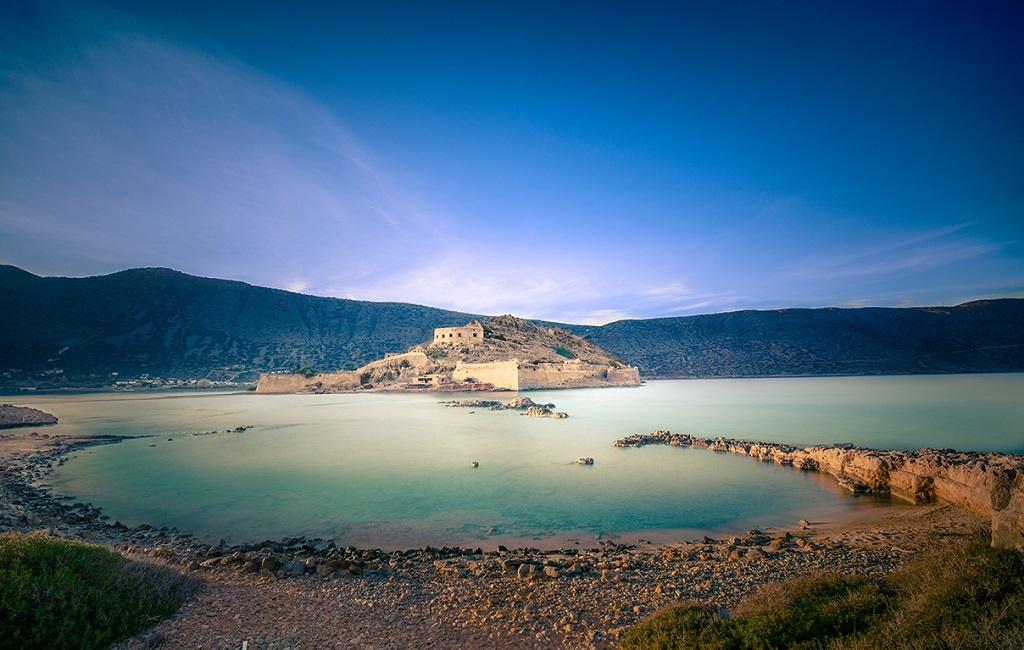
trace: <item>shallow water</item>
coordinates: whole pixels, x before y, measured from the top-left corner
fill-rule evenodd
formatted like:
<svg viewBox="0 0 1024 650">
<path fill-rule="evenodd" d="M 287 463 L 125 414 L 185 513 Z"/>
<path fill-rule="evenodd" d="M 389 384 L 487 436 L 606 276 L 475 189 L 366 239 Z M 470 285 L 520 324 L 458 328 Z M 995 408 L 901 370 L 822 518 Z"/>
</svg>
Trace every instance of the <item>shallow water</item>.
<svg viewBox="0 0 1024 650">
<path fill-rule="evenodd" d="M 62 423 L 50 432 L 154 436 L 85 450 L 51 477 L 56 491 L 90 501 L 122 523 L 176 526 L 210 540 L 253 541 L 303 535 L 361 546 L 479 545 L 512 542 L 521 545 L 574 537 L 584 540 L 642 530 L 718 528 L 738 520 L 771 521 L 781 513 L 870 504 L 845 495 L 830 478 L 704 450 L 656 447 L 617 449 L 610 443 L 625 435 L 663 429 L 703 436 L 723 436 L 800 444 L 847 442 L 878 448 L 950 447 L 963 449 L 1024 452 L 1024 375 L 962 375 L 954 376 L 656 381 L 637 388 L 530 392 L 529 397 L 569 413 L 569 420 L 535 419 L 508 412 L 443 407 L 438 401 L 469 397 L 509 400 L 513 394 L 479 395 L 403 394 L 283 395 L 169 392 L 30 396 L 17 402 L 56 414 Z M 581 455 L 595 458 L 593 467 L 575 463 Z M 216 435 L 186 436 L 187 432 L 219 430 Z M 242 425 L 254 425 L 242 434 L 224 432 Z"/>
</svg>

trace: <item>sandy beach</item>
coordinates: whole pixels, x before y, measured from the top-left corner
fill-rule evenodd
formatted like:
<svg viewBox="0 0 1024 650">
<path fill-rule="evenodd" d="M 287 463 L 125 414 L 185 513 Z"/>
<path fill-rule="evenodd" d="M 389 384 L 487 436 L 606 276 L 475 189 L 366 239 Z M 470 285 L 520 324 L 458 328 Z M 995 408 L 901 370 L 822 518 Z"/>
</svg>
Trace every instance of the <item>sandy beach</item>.
<svg viewBox="0 0 1024 650">
<path fill-rule="evenodd" d="M 140 648 L 266 650 L 332 648 L 613 648 L 621 632 L 656 610 L 681 600 L 697 600 L 731 608 L 753 586 L 816 570 L 882 576 L 924 550 L 988 527 L 987 519 L 952 505 L 870 507 L 811 514 L 785 525 L 729 531 L 698 537 L 655 536 L 617 539 L 559 549 L 436 549 L 428 547 L 395 552 L 337 548 L 292 540 L 262 547 L 209 547 L 193 542 L 187 532 L 120 527 L 86 504 L 69 505 L 33 486 L 45 473 L 45 467 L 75 445 L 97 444 L 103 440 L 57 438 L 45 434 L 17 433 L 0 437 L 0 529 L 26 533 L 36 531 L 105 544 L 130 556 L 155 558 L 202 578 L 206 588 L 175 615 L 122 647 Z"/>
</svg>

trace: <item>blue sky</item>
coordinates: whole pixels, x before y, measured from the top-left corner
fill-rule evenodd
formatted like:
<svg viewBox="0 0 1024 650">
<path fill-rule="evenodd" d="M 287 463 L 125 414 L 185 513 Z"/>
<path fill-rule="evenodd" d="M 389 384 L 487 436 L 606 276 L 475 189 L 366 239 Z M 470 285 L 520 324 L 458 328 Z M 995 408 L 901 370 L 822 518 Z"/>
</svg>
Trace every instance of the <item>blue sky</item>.
<svg viewBox="0 0 1024 650">
<path fill-rule="evenodd" d="M 1024 12 L 1019 2 L 743 2 L 669 3 L 475 2 L 255 3 L 15 2 L 0 23 L 0 260 L 42 275 L 84 276 L 150 265 L 326 296 L 410 302 L 485 314 L 501 313 L 579 323 L 757 308 L 952 304 L 981 297 L 1024 296 Z"/>
</svg>

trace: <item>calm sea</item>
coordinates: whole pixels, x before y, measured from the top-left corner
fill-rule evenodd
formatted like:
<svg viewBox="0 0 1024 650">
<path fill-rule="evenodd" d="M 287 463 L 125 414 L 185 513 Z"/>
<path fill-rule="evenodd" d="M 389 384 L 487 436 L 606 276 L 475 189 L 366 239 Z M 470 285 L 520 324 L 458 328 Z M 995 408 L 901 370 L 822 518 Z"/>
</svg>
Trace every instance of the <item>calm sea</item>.
<svg viewBox="0 0 1024 650">
<path fill-rule="evenodd" d="M 515 395 L 405 394 L 277 395 L 175 392 L 57 395 L 34 395 L 17 402 L 56 414 L 62 423 L 49 431 L 153 436 L 81 451 L 48 480 L 56 491 L 102 506 L 112 520 L 186 529 L 207 540 L 254 541 L 304 535 L 365 547 L 406 548 L 425 545 L 548 545 L 644 533 L 791 523 L 806 513 L 830 513 L 877 503 L 845 494 L 827 477 L 704 450 L 657 447 L 618 449 L 611 444 L 618 437 L 660 429 L 711 437 L 721 436 L 798 444 L 850 442 L 876 448 L 948 447 L 964 450 L 1024 452 L 1024 374 L 943 376 L 652 381 L 641 387 L 530 392 L 527 396 L 570 413 L 568 420 L 541 419 L 483 409 L 445 408 L 440 400 L 470 398 L 509 399 Z M 590 467 L 575 462 L 583 455 L 596 459 Z M 245 433 L 224 433 L 226 429 L 252 425 Z M 215 429 L 216 435 L 186 436 Z"/>
</svg>

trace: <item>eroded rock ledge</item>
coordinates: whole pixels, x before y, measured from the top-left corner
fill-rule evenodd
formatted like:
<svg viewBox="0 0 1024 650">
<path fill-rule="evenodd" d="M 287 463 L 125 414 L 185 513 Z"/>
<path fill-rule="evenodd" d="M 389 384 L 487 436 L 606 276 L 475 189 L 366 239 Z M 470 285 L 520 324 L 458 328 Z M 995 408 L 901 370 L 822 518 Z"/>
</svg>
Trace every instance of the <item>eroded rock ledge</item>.
<svg viewBox="0 0 1024 650">
<path fill-rule="evenodd" d="M 1024 549 L 1024 456 L 997 453 L 963 452 L 947 449 L 924 448 L 918 451 L 864 449 L 849 444 L 816 446 L 802 448 L 783 444 L 747 441 L 724 438 L 705 438 L 656 430 L 650 434 L 637 434 L 615 441 L 616 447 L 640 447 L 651 444 L 707 448 L 713 451 L 734 453 L 810 471 L 823 471 L 832 475 L 845 487 L 855 492 L 891 494 L 917 504 L 933 503 L 940 500 L 960 506 L 992 519 L 992 546 Z"/>
<path fill-rule="evenodd" d="M 28 407 L 15 406 L 10 404 L 4 404 L 0 406 L 0 429 L 57 424 L 59 419 L 53 415 L 34 408 Z"/>
</svg>

